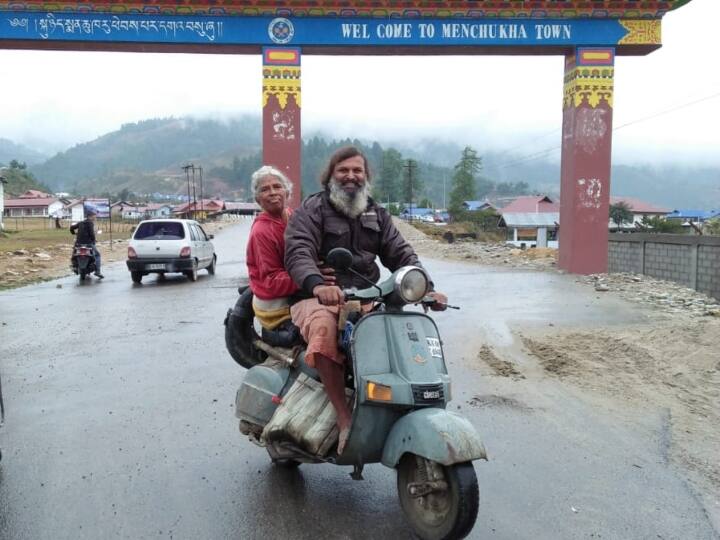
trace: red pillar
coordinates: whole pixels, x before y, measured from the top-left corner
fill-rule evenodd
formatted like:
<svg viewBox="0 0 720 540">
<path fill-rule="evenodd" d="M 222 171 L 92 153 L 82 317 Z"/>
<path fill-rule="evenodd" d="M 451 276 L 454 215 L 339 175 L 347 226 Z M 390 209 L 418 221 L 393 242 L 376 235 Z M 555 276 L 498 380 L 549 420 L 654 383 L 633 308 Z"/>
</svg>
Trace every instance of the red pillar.
<svg viewBox="0 0 720 540">
<path fill-rule="evenodd" d="M 566 57 L 563 112 L 559 252 L 559 267 L 571 273 L 586 274 L 607 272 L 608 258 L 608 236 L 614 71 L 614 48 L 578 48 L 574 54 Z"/>
<path fill-rule="evenodd" d="M 285 173 L 293 184 L 293 192 L 289 204 L 291 208 L 297 208 L 301 200 L 301 135 L 300 60 L 301 52 L 299 48 L 279 47 L 265 47 L 263 53 L 263 164 L 274 166 Z"/>
</svg>

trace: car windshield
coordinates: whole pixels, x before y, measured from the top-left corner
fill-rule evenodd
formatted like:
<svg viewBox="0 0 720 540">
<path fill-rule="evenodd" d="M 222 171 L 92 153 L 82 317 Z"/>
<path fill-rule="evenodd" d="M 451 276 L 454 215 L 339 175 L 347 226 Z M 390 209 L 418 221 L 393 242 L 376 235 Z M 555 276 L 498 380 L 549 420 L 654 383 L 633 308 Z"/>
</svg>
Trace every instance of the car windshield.
<svg viewBox="0 0 720 540">
<path fill-rule="evenodd" d="M 134 240 L 175 240 L 184 239 L 185 235 L 184 229 L 182 223 L 178 222 L 166 222 L 161 221 L 157 222 L 147 222 L 140 224 L 134 236 Z"/>
</svg>

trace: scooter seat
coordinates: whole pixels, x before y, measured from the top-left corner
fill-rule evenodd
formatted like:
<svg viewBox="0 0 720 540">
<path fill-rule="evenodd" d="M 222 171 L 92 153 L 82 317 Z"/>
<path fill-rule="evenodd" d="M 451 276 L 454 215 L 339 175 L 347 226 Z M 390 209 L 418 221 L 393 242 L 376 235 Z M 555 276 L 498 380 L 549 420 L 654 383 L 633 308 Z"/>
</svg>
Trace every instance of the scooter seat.
<svg viewBox="0 0 720 540">
<path fill-rule="evenodd" d="M 288 320 L 280 324 L 279 326 L 272 330 L 262 329 L 261 335 L 264 342 L 273 347 L 290 348 L 304 343 L 298 327 Z"/>
</svg>

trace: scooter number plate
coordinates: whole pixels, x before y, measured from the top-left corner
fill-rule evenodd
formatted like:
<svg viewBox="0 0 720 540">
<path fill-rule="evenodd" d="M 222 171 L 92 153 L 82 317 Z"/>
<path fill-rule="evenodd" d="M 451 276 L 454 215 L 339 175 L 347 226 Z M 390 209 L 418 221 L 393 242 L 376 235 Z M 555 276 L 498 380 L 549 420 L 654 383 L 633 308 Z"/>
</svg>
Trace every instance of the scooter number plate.
<svg viewBox="0 0 720 540">
<path fill-rule="evenodd" d="M 165 270 L 166 266 L 165 264 L 148 264 L 146 267 L 147 270 Z"/>
<path fill-rule="evenodd" d="M 423 394 L 423 398 L 427 400 L 434 399 L 440 399 L 440 392 L 438 391 L 424 391 Z"/>
</svg>

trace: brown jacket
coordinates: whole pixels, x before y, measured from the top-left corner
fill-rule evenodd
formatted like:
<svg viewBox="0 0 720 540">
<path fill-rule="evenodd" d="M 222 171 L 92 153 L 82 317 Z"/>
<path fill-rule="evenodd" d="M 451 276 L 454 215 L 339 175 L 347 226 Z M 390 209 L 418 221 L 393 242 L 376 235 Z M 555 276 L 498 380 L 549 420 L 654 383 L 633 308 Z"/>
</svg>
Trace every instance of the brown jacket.
<svg viewBox="0 0 720 540">
<path fill-rule="evenodd" d="M 381 263 L 392 272 L 405 265 L 421 265 L 413 249 L 404 239 L 393 223 L 390 214 L 371 199 L 365 212 L 353 220 L 337 211 L 329 201 L 327 191 L 310 195 L 292 215 L 285 233 L 285 266 L 290 275 L 307 296 L 311 296 L 314 287 L 323 283 L 322 275 L 319 270 L 320 261 L 324 260 L 328 252 L 335 247 L 344 247 L 353 253 L 353 269 L 373 282 L 378 280 L 380 272 L 375 260 L 379 255 Z M 363 288 L 369 286 L 366 282 L 347 272 L 338 272 L 336 276 L 338 285 L 342 288 L 354 287 Z"/>
</svg>

